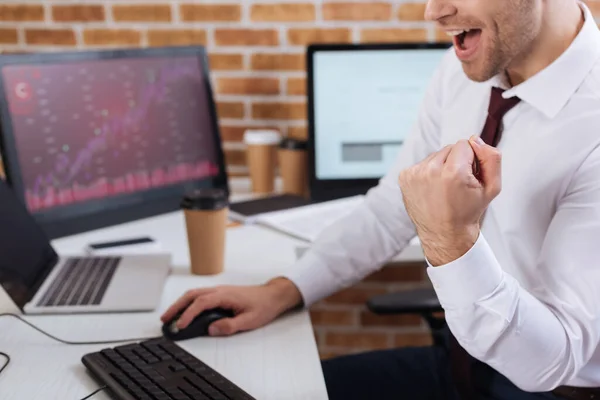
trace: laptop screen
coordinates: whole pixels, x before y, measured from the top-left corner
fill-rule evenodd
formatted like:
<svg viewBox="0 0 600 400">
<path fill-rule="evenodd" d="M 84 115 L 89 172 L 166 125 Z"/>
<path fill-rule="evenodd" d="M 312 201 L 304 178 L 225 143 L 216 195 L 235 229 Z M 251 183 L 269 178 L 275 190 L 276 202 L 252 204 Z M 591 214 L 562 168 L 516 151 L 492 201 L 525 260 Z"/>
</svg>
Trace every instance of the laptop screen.
<svg viewBox="0 0 600 400">
<path fill-rule="evenodd" d="M 45 234 L 5 182 L 0 179 L 0 284 L 16 304 L 22 308 L 25 304 L 35 293 L 41 283 L 56 263 L 57 256 Z"/>
</svg>

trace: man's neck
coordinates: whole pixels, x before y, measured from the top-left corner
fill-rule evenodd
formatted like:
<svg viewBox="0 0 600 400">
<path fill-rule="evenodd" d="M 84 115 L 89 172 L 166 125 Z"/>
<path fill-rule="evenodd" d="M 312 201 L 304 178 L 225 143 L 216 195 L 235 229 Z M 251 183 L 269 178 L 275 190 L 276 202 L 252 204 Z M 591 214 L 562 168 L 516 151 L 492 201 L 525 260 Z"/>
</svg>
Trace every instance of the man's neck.
<svg viewBox="0 0 600 400">
<path fill-rule="evenodd" d="M 516 58 L 506 71 L 507 79 L 511 86 L 517 85 L 528 79 L 545 68 L 557 59 L 571 44 L 581 29 L 584 23 L 584 16 L 583 11 L 575 1 L 552 1 L 548 3 L 548 8 L 545 13 L 540 33 L 522 57 Z"/>
</svg>

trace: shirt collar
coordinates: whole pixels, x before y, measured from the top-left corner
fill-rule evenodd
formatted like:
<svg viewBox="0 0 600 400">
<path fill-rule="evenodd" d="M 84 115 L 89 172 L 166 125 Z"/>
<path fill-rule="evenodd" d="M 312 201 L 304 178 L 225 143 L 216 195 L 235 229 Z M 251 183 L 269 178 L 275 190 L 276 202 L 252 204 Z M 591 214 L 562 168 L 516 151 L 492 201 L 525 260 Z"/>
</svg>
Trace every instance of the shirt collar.
<svg viewBox="0 0 600 400">
<path fill-rule="evenodd" d="M 582 83 L 593 67 L 600 55 L 600 32 L 588 7 L 580 2 L 584 15 L 585 21 L 579 33 L 569 47 L 552 63 L 544 69 L 522 83 L 507 90 L 502 94 L 505 99 L 515 96 L 537 109 L 549 118 L 553 118 L 566 104 Z M 506 87 L 499 74 L 490 80 L 491 86 Z"/>
</svg>

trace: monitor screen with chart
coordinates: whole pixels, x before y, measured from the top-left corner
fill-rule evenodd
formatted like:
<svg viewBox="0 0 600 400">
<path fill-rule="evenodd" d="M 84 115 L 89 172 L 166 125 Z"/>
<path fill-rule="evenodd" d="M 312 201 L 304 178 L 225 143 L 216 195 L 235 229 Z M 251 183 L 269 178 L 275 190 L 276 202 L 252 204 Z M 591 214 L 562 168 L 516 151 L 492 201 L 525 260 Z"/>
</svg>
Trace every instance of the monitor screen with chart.
<svg viewBox="0 0 600 400">
<path fill-rule="evenodd" d="M 319 45 L 309 48 L 309 134 L 311 139 L 313 180 L 319 182 L 346 181 L 350 184 L 359 181 L 368 181 L 371 186 L 388 171 L 395 159 L 408 133 L 415 124 L 419 107 L 430 79 L 448 48 L 446 44 L 400 45 L 391 44 L 373 45 Z"/>
<path fill-rule="evenodd" d="M 131 206 L 138 208 L 168 202 L 175 208 L 184 190 L 197 186 L 226 186 L 225 170 L 203 48 L 163 49 L 72 53 L 24 56 L 20 55 L 0 64 L 3 143 L 9 181 L 34 215 L 43 223 L 70 222 L 70 226 L 77 225 L 77 218 L 92 218 L 102 211 L 118 211 Z"/>
</svg>

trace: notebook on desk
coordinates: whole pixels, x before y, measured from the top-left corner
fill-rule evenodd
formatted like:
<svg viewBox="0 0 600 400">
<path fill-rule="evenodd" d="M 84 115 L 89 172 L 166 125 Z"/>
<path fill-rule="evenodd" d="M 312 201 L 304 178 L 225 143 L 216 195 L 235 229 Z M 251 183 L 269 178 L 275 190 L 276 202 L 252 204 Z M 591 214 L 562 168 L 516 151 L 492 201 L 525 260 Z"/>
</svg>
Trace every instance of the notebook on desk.
<svg viewBox="0 0 600 400">
<path fill-rule="evenodd" d="M 340 219 L 352 212 L 364 199 L 364 194 L 350 197 L 318 203 L 310 204 L 285 210 L 264 213 L 255 217 L 254 222 L 308 242 L 314 242 L 322 231 Z"/>
</svg>

